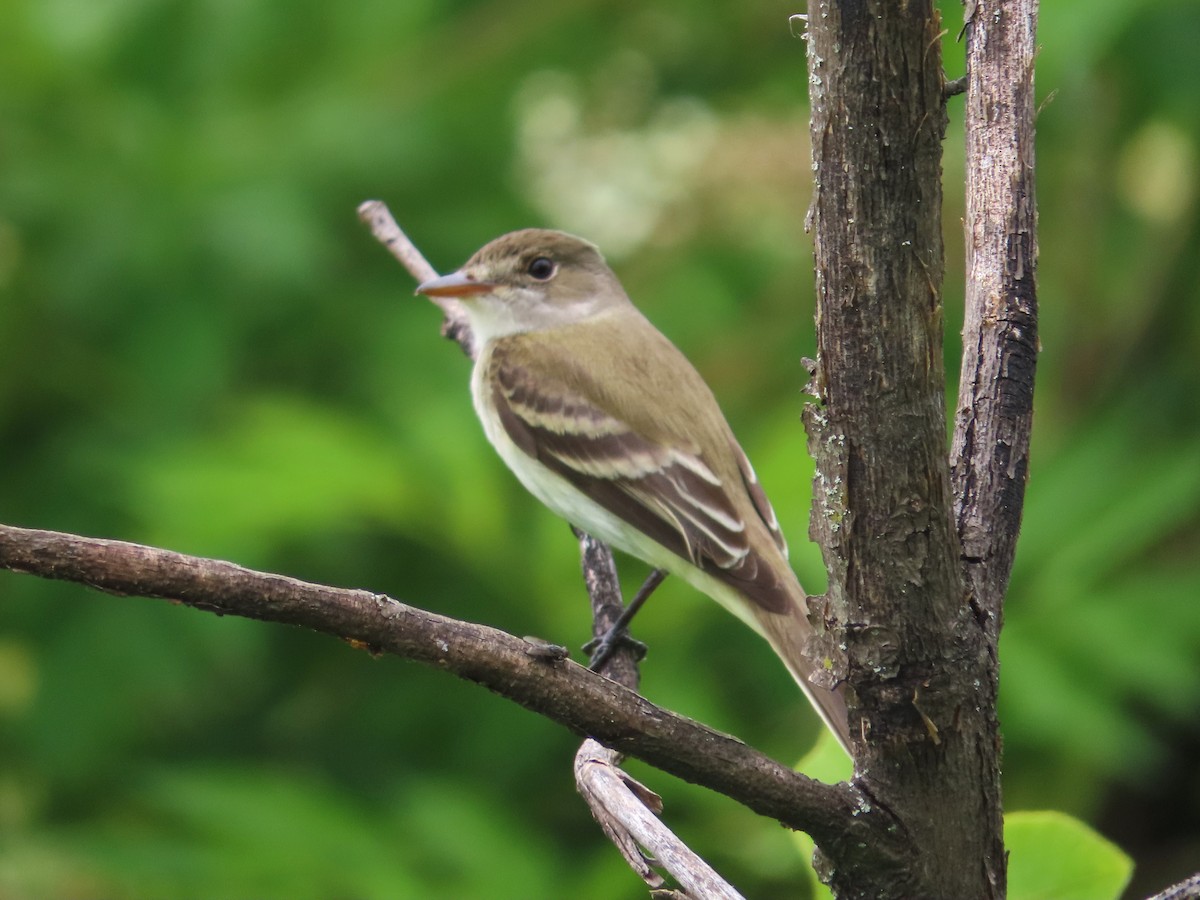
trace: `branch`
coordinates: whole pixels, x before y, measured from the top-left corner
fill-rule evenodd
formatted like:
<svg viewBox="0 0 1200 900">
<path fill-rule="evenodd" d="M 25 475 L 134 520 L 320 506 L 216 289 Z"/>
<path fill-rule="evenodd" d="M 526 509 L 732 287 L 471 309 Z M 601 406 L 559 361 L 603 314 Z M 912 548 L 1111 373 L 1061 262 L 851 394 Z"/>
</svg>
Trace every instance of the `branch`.
<svg viewBox="0 0 1200 900">
<path fill-rule="evenodd" d="M 967 580 L 975 606 L 994 648 L 1001 627 L 1002 607 L 1015 552 L 1027 476 L 1036 358 L 1038 349 L 1036 289 L 1037 242 L 1034 167 L 1034 61 L 1038 0 L 1015 0 L 998 5 L 980 3 L 973 8 L 965 27 L 967 43 L 966 141 L 967 145 L 966 276 L 966 307 L 957 413 L 950 457 L 957 523 Z"/>
<path fill-rule="evenodd" d="M 385 204 L 378 200 L 368 200 L 360 204 L 357 210 L 360 220 L 367 224 L 373 234 L 407 270 L 419 284 L 433 278 L 438 274 L 398 225 Z M 442 309 L 444 316 L 441 332 L 443 336 L 457 342 L 468 358 L 474 359 L 477 350 L 464 308 L 460 302 L 453 298 L 431 297 L 429 299 Z"/>
<path fill-rule="evenodd" d="M 575 784 L 607 838 L 615 845 L 633 871 L 656 892 L 665 883 L 654 867 L 665 869 L 688 893 L 681 896 L 719 900 L 742 900 L 741 896 L 661 821 L 662 798 L 620 769 L 624 755 L 593 740 L 585 740 L 574 758 Z M 584 532 L 572 528 L 580 544 L 582 568 L 592 605 L 594 637 L 607 634 L 624 611 L 616 568 L 608 547 Z M 634 691 L 638 685 L 637 651 L 626 641 L 600 669 L 605 676 Z"/>
<path fill-rule="evenodd" d="M 690 849 L 656 817 L 661 811 L 661 798 L 619 768 L 620 755 L 590 738 L 583 743 L 575 758 L 575 775 L 577 786 L 607 836 L 618 848 L 629 865 L 652 888 L 659 888 L 664 882 L 652 866 L 657 865 L 669 872 L 686 891 L 685 897 L 709 900 L 744 900 L 742 896 L 699 856 Z M 650 851 L 649 858 L 641 852 L 641 846 Z"/>
<path fill-rule="evenodd" d="M 249 569 L 227 562 L 190 556 L 143 545 L 0 525 L 0 568 L 82 584 L 112 594 L 167 599 L 208 612 L 300 626 L 347 640 L 358 646 L 431 665 L 481 685 L 572 730 L 683 779 L 725 794 L 756 812 L 811 835 L 829 857 L 844 865 L 868 865 L 885 872 L 899 869 L 907 850 L 890 817 L 849 784 L 827 785 L 802 776 L 732 737 L 655 706 L 635 693 L 533 641 L 524 640 L 495 629 L 440 616 L 367 591 L 334 588 Z"/>
</svg>

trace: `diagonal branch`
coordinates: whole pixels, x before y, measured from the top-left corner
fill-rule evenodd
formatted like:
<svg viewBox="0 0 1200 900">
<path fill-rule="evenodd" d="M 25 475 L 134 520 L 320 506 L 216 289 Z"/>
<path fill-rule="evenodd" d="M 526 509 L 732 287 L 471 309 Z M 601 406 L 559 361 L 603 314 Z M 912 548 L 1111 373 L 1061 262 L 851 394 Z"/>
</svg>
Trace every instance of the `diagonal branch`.
<svg viewBox="0 0 1200 900">
<path fill-rule="evenodd" d="M 372 650 L 422 662 L 481 685 L 572 730 L 683 779 L 723 793 L 758 813 L 807 832 L 839 864 L 886 872 L 903 868 L 908 854 L 892 820 L 849 784 L 827 785 L 801 775 L 727 735 L 660 708 L 627 689 L 535 643 L 492 628 L 443 617 L 368 591 L 334 588 L 249 569 L 227 562 L 190 556 L 143 545 L 0 525 L 0 568 L 87 585 L 107 593 L 167 599 L 210 612 L 300 626 L 344 639 Z"/>
<path fill-rule="evenodd" d="M 438 274 L 398 225 L 385 203 L 379 200 L 367 200 L 358 205 L 357 212 L 360 220 L 369 227 L 372 233 L 406 269 L 418 283 L 434 278 Z M 465 310 L 457 299 L 445 297 L 428 297 L 445 313 L 441 332 L 444 337 L 455 341 L 469 358 L 474 359 L 477 350 Z"/>
</svg>

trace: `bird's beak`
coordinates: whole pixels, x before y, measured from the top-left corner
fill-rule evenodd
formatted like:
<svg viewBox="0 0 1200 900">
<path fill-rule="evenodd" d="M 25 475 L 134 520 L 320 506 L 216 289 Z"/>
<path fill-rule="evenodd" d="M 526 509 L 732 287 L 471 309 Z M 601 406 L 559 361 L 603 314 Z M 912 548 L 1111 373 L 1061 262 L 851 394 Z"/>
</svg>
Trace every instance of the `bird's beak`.
<svg viewBox="0 0 1200 900">
<path fill-rule="evenodd" d="M 494 290 L 497 285 L 491 282 L 477 280 L 461 271 L 457 271 L 450 274 L 431 279 L 419 285 L 414 293 L 435 297 L 462 297 L 489 293 Z"/>
</svg>

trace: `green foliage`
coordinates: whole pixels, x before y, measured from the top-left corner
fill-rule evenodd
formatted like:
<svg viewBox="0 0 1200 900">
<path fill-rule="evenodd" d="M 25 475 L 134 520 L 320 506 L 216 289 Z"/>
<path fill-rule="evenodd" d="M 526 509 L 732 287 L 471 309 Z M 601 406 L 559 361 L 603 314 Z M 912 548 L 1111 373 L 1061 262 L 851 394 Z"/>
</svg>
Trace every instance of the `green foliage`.
<svg viewBox="0 0 1200 900">
<path fill-rule="evenodd" d="M 1132 860 L 1118 848 L 1078 820 L 1055 811 L 1010 813 L 1005 819 L 1005 842 L 1010 855 L 1008 900 L 1118 900 L 1130 879 L 1133 867 Z"/>
<path fill-rule="evenodd" d="M 1133 861 L 1115 845 L 1074 817 L 1055 811 L 1016 811 L 1005 816 L 1005 843 L 1009 853 L 1008 900 L 1118 900 L 1132 875 Z M 831 783 L 850 779 L 853 773 L 851 763 L 831 735 L 823 734 L 812 751 L 802 758 L 796 769 L 812 777 Z M 833 893 L 817 879 L 816 872 L 809 868 L 807 887 L 811 898 L 831 898 Z M 796 844 L 802 856 L 812 859 L 814 844 L 806 834 L 796 834 Z"/>
<path fill-rule="evenodd" d="M 1200 698 L 1200 682 L 1196 670 L 1196 637 L 1200 632 L 1200 607 L 1194 602 L 1197 586 L 1194 565 L 1168 551 L 1151 568 L 1138 565 L 1188 529 L 1200 508 L 1200 436 L 1163 445 L 1128 432 L 1125 424 L 1133 415 L 1107 414 L 1045 468 L 1046 490 L 1030 489 L 1021 566 L 1013 583 L 1010 622 L 1003 635 L 1004 685 L 1003 721 L 1041 743 L 1057 743 L 1073 762 L 1115 773 L 1159 757 L 1164 751 L 1152 732 L 1154 720 L 1188 722 Z M 1129 715 L 1135 705 L 1154 713 L 1154 718 Z M 1104 490 L 1095 490 L 1096 473 L 1104 473 Z"/>
<path fill-rule="evenodd" d="M 354 219 L 358 201 L 382 196 L 438 268 L 448 269 L 499 232 L 536 223 L 583 232 L 603 242 L 632 295 L 707 375 L 775 501 L 805 585 L 823 586 L 819 555 L 805 543 L 809 464 L 799 423 L 803 355 L 813 355 L 810 255 L 801 226 L 809 194 L 803 48 L 778 7 L 734 5 L 697 14 L 693 4 L 394 3 L 10 0 L 0 39 L 0 521 L 150 542 L 321 581 L 386 591 L 424 607 L 569 644 L 582 643 L 588 621 L 569 532 L 527 498 L 481 439 L 466 393 L 467 362 L 437 335 L 437 314 Z M 642 897 L 571 791 L 570 736 L 467 685 L 309 635 L 0 573 L 0 895 L 44 897 Z M 1185 872 L 1155 867 L 1167 847 L 1200 858 L 1195 800 L 1153 836 L 1113 805 L 1147 798 L 1166 774 L 1191 772 L 1200 686 L 1200 378 L 1194 360 L 1200 341 L 1200 116 L 1193 60 L 1200 10 L 1185 2 L 1065 3 L 1043 4 L 1039 124 L 1042 334 L 1032 479 L 1002 646 L 1008 805 L 1062 808 L 1099 826 L 1135 856 L 1149 892 Z M 790 680 L 757 639 L 683 586 L 667 584 L 637 626 L 652 648 L 643 683 L 648 695 L 788 759 L 816 732 Z M 666 782 L 669 821 L 749 896 L 787 896 L 808 865 L 787 835 L 716 796 Z M 947 328 L 953 344 L 961 297 L 961 101 L 953 101 L 946 152 Z M 961 73 L 957 4 L 945 5 L 947 72 Z"/>
</svg>

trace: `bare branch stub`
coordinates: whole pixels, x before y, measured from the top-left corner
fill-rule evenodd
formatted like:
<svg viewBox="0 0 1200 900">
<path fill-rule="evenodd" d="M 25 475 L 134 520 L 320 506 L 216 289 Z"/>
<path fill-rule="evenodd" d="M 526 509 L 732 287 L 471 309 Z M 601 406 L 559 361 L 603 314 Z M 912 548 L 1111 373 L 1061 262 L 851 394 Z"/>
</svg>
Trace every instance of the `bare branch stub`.
<svg viewBox="0 0 1200 900">
<path fill-rule="evenodd" d="M 406 269 L 419 284 L 439 275 L 398 225 L 385 203 L 379 200 L 367 200 L 360 204 L 357 211 L 359 217 L 370 229 L 372 233 Z M 463 305 L 453 298 L 428 298 L 442 309 L 444 316 L 441 334 L 445 337 L 455 341 L 469 358 L 473 359 L 477 351 Z"/>
<path fill-rule="evenodd" d="M 595 814 L 597 809 L 603 810 L 603 817 L 597 816 L 603 830 L 619 849 L 630 865 L 652 889 L 652 896 L 661 896 L 654 891 L 666 883 L 655 869 L 660 868 L 668 872 L 686 891 L 672 896 L 710 900 L 744 900 L 741 894 L 667 828 L 657 816 L 661 810 L 661 801 L 657 796 L 617 767 L 609 750 L 592 739 L 584 742 L 576 757 L 575 769 L 577 785 Z M 641 851 L 642 846 L 649 850 L 649 857 Z"/>
<path fill-rule="evenodd" d="M 379 240 L 419 283 L 435 278 L 439 274 L 428 262 L 399 226 L 383 201 L 377 200 L 367 200 L 360 204 L 357 210 L 359 217 L 371 230 L 373 235 Z"/>
</svg>

